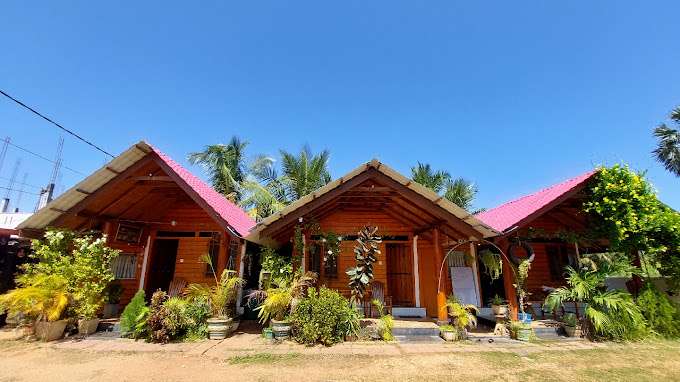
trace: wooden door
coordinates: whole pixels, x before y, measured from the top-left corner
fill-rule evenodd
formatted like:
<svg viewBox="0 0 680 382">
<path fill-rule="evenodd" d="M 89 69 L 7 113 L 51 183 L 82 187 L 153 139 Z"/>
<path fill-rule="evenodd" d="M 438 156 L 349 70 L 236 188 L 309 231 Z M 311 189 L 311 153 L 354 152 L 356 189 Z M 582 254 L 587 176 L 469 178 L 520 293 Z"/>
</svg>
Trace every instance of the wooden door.
<svg viewBox="0 0 680 382">
<path fill-rule="evenodd" d="M 154 241 L 153 249 L 148 276 L 148 280 L 146 291 L 148 299 L 156 290 L 160 289 L 167 292 L 170 284 L 174 276 L 175 265 L 179 243 L 178 239 L 158 239 Z"/>
<path fill-rule="evenodd" d="M 393 305 L 398 306 L 410 307 L 414 306 L 414 289 L 413 266 L 413 259 L 411 255 L 407 244 L 402 244 L 388 243 L 386 245 L 387 277 L 389 293 L 392 297 Z"/>
</svg>

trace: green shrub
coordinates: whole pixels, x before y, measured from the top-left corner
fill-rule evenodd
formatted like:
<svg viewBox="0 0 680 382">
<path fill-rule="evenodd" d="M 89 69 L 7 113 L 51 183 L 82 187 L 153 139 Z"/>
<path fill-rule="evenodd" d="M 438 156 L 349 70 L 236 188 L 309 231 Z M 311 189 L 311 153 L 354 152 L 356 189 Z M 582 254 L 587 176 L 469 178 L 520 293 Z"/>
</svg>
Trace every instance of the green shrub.
<svg viewBox="0 0 680 382">
<path fill-rule="evenodd" d="M 380 336 L 382 340 L 386 341 L 390 341 L 394 340 L 393 331 L 394 324 L 394 320 L 393 316 L 389 314 L 385 314 L 384 309 L 384 304 L 379 300 L 375 299 L 371 302 L 377 308 L 379 315 L 379 319 L 377 329 Z"/>
<path fill-rule="evenodd" d="M 577 319 L 575 314 L 573 313 L 567 313 L 562 317 L 562 321 L 565 325 L 574 327 L 577 326 Z"/>
<path fill-rule="evenodd" d="M 126 306 L 121 315 L 120 322 L 121 334 L 124 336 L 132 336 L 138 321 L 138 318 L 146 306 L 145 299 L 145 291 L 140 289 Z"/>
<path fill-rule="evenodd" d="M 170 297 L 162 304 L 165 311 L 163 321 L 163 325 L 170 339 L 176 339 L 183 338 L 190 324 L 187 314 L 188 302 L 180 297 Z"/>
<path fill-rule="evenodd" d="M 350 334 L 359 327 L 358 316 L 355 310 L 350 307 L 349 301 L 336 291 L 322 287 L 318 293 L 313 289 L 309 289 L 309 296 L 301 300 L 295 308 L 291 316 L 291 320 L 293 327 L 293 336 L 298 342 L 310 344 L 319 342 L 325 345 L 329 345 L 343 341 L 345 335 Z"/>
<path fill-rule="evenodd" d="M 207 320 L 210 316 L 211 312 L 210 306 L 207 301 L 200 299 L 195 299 L 188 302 L 185 311 L 187 323 L 186 333 L 184 338 L 190 341 L 203 339 L 207 338 L 208 332 Z"/>
<path fill-rule="evenodd" d="M 645 317 L 652 331 L 662 336 L 670 338 L 675 338 L 680 337 L 680 311 L 666 295 L 658 290 L 653 284 L 647 283 L 638 297 L 636 301 L 642 313 Z"/>
</svg>

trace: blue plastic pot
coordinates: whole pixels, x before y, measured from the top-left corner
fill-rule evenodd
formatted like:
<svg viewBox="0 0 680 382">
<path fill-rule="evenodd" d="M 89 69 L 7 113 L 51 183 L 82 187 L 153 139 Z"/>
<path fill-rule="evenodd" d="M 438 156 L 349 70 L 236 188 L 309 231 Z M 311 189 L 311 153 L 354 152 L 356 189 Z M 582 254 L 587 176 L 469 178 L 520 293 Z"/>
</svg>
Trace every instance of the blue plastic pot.
<svg viewBox="0 0 680 382">
<path fill-rule="evenodd" d="M 520 321 L 524 323 L 530 323 L 532 322 L 532 318 L 531 314 L 527 313 L 519 313 L 518 316 L 519 321 Z"/>
</svg>

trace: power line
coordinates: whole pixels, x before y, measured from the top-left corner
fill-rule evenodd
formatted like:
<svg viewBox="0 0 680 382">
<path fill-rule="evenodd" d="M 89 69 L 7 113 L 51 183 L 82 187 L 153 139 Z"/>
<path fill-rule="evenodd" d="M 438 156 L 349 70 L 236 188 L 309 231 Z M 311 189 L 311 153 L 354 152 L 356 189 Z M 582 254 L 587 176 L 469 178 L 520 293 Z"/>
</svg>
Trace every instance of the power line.
<svg viewBox="0 0 680 382">
<path fill-rule="evenodd" d="M 62 130 L 75 137 L 85 143 L 89 145 L 99 151 L 113 158 L 116 157 L 93 143 L 85 139 L 76 133 L 62 126 L 58 123 L 45 116 L 34 109 L 8 94 L 0 89 L 0 93 L 13 101 L 23 107 L 56 126 Z"/>
<path fill-rule="evenodd" d="M 54 164 L 56 164 L 56 161 L 55 161 L 32 151 L 23 147 L 21 147 L 13 143 L 5 141 L 11 146 L 14 147 L 39 158 Z M 62 167 L 80 175 L 86 176 L 85 175 L 85 174 L 77 170 L 71 168 L 65 165 L 62 165 Z"/>
<path fill-rule="evenodd" d="M 6 190 L 10 192 L 15 191 L 19 191 L 19 190 L 12 188 L 1 186 L 0 185 L 0 189 Z M 35 195 L 39 196 L 40 194 L 39 193 L 35 193 L 26 191 L 23 191 L 23 193 L 28 194 Z"/>
<path fill-rule="evenodd" d="M 24 182 L 18 182 L 18 181 L 14 183 L 21 185 L 37 189 L 42 189 L 43 187 L 28 183 Z M 10 178 L 6 177 L 0 176 L 0 179 L 5 180 L 10 180 Z"/>
</svg>

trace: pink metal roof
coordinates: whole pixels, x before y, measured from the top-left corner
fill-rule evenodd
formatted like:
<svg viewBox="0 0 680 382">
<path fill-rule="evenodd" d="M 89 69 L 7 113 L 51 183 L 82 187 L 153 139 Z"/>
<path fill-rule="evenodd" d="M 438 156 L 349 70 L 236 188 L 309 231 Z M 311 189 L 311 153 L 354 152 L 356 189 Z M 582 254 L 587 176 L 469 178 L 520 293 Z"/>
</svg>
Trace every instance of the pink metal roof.
<svg viewBox="0 0 680 382">
<path fill-rule="evenodd" d="M 476 215 L 478 219 L 495 229 L 501 232 L 513 227 L 531 215 L 537 212 L 565 194 L 589 180 L 598 170 L 592 170 L 576 177 L 567 180 L 534 193 L 511 201 L 489 210 L 480 213 Z"/>
<path fill-rule="evenodd" d="M 216 191 L 210 186 L 194 175 L 161 151 L 154 147 L 149 145 L 165 164 L 173 170 L 177 176 L 183 180 L 196 194 L 200 198 L 234 229 L 240 236 L 245 237 L 256 223 L 245 211 Z"/>
</svg>

